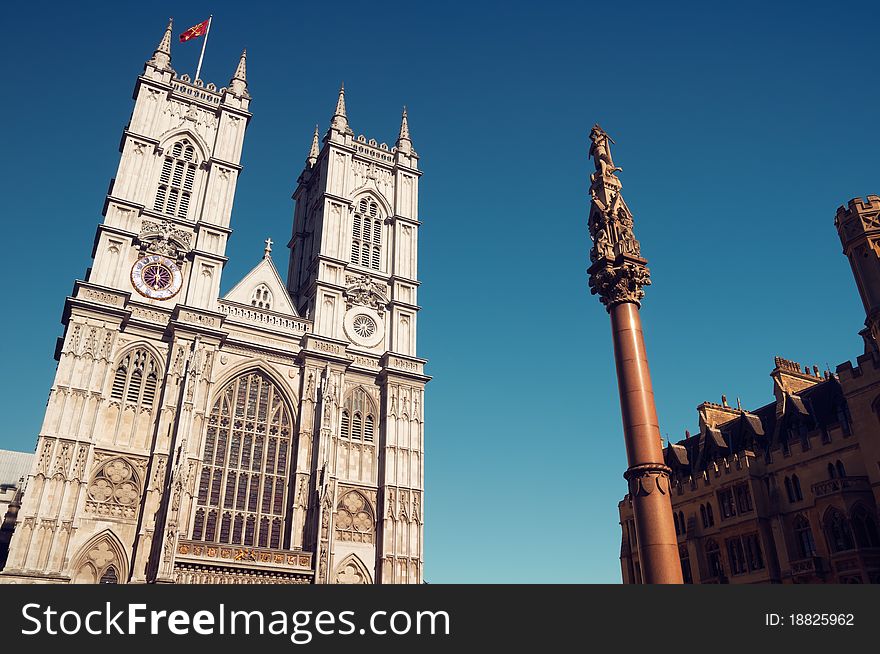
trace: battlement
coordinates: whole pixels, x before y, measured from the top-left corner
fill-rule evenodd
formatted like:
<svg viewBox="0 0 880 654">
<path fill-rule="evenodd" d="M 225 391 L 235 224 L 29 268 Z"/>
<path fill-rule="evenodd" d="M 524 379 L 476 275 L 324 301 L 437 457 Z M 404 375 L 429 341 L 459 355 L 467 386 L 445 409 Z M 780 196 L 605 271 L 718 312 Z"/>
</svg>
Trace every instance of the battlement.
<svg viewBox="0 0 880 654">
<path fill-rule="evenodd" d="M 179 93 L 198 99 L 213 105 L 219 105 L 223 94 L 226 90 L 225 86 L 219 89 L 212 82 L 205 85 L 202 79 L 193 81 L 187 73 L 180 76 L 175 75 L 171 82 L 172 88 Z"/>
<path fill-rule="evenodd" d="M 868 195 L 865 199 L 858 197 L 850 200 L 846 206 L 839 206 L 836 212 L 835 223 L 837 226 L 841 222 L 853 216 L 873 212 L 880 212 L 880 196 L 874 195 Z"/>
<path fill-rule="evenodd" d="M 396 151 L 396 147 L 389 148 L 385 142 L 379 143 L 374 139 L 368 139 L 362 134 L 357 136 L 354 140 L 353 146 L 358 153 L 388 163 L 393 163 L 394 159 L 393 155 Z"/>
</svg>

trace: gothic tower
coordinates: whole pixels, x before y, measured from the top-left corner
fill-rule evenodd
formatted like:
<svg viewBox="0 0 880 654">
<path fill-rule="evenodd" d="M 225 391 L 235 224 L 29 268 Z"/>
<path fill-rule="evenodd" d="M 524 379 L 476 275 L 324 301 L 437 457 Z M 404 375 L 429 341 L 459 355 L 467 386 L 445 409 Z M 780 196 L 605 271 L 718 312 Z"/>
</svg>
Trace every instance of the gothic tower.
<svg viewBox="0 0 880 654">
<path fill-rule="evenodd" d="M 244 52 L 226 88 L 194 80 L 171 69 L 171 22 L 135 84 L 133 114 L 123 134 L 119 167 L 106 198 L 92 253 L 94 263 L 66 300 L 56 373 L 1 582 L 373 583 L 422 582 L 422 415 L 425 361 L 415 358 L 417 161 L 404 120 L 396 149 L 352 138 L 342 96 L 322 150 L 315 139 L 297 190 L 291 273 L 286 286 L 273 263 L 270 238 L 256 266 L 221 298 L 220 284 L 245 131 L 251 117 Z M 343 255 L 359 247 L 355 262 Z"/>
<path fill-rule="evenodd" d="M 323 403 L 341 404 L 341 412 L 323 412 L 319 428 L 321 445 L 316 452 L 324 481 L 320 491 L 321 529 L 314 537 L 321 562 L 328 547 L 337 559 L 350 554 L 375 560 L 377 580 L 392 583 L 421 582 L 422 570 L 423 423 L 424 361 L 416 358 L 418 207 L 418 158 L 410 138 L 405 108 L 395 148 L 352 133 L 348 120 L 343 87 L 321 148 L 317 130 L 294 196 L 296 203 L 287 288 L 301 314 L 312 317 L 314 329 L 310 346 L 325 354 L 340 355 L 349 352 L 349 359 L 332 359 L 323 372 Z M 357 504 L 376 496 L 378 538 L 374 549 L 342 529 L 332 505 L 344 506 L 347 497 Z"/>
<path fill-rule="evenodd" d="M 839 207 L 836 214 L 835 223 L 843 248 L 844 254 L 848 258 L 866 313 L 866 344 L 871 351 L 876 351 L 880 336 L 880 196 L 869 195 L 866 200 L 858 198 L 849 201 L 846 207 Z"/>
</svg>

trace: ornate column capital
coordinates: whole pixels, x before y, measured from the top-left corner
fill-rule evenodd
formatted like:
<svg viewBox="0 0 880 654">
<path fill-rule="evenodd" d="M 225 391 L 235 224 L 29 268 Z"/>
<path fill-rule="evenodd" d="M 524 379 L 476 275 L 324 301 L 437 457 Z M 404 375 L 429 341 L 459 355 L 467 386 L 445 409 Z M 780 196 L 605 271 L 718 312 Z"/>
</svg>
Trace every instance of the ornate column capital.
<svg viewBox="0 0 880 654">
<path fill-rule="evenodd" d="M 588 269 L 589 279 L 589 286 L 592 294 L 598 295 L 600 300 L 609 312 L 614 305 L 628 302 L 640 305 L 640 301 L 645 295 L 643 287 L 651 283 L 649 270 L 644 259 L 630 257 L 622 255 L 613 260 L 604 258 L 596 262 Z"/>
</svg>

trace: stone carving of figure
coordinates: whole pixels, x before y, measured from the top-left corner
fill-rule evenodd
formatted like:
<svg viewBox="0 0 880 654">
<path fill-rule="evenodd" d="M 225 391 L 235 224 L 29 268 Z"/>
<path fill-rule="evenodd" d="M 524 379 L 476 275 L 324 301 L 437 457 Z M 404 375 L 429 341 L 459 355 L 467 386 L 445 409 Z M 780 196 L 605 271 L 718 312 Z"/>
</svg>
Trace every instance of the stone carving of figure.
<svg viewBox="0 0 880 654">
<path fill-rule="evenodd" d="M 589 154 L 594 160 L 598 175 L 603 176 L 610 176 L 623 169 L 615 166 L 611 157 L 610 148 L 609 144 L 614 142 L 606 132 L 597 124 L 593 126 L 590 135 L 590 139 L 592 143 L 589 150 Z M 595 175 L 590 177 L 595 181 Z"/>
<path fill-rule="evenodd" d="M 613 257 L 613 245 L 606 229 L 605 225 L 600 225 L 597 230 L 595 240 L 595 255 L 593 259 L 594 261 L 603 257 Z"/>
</svg>

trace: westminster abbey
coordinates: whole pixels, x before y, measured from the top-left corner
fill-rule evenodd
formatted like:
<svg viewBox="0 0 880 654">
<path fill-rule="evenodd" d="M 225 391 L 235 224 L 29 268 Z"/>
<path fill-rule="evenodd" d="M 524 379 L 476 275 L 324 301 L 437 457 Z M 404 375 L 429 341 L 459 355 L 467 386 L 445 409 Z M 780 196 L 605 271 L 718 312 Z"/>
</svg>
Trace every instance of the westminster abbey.
<svg viewBox="0 0 880 654">
<path fill-rule="evenodd" d="M 56 347 L 57 369 L 24 493 L 14 501 L 17 517 L 0 583 L 421 583 L 423 579 L 423 416 L 426 361 L 416 356 L 419 169 L 405 110 L 394 146 L 353 134 L 342 88 L 324 137 L 316 131 L 295 191 L 289 266 L 284 279 L 274 265 L 270 238 L 252 270 L 221 297 L 220 288 L 243 142 L 251 114 L 244 52 L 226 88 L 174 73 L 171 64 L 171 23 L 135 84 L 133 113 L 123 133 L 119 166 L 106 198 L 94 243 L 93 264 L 64 303 L 64 332 Z"/>
</svg>

